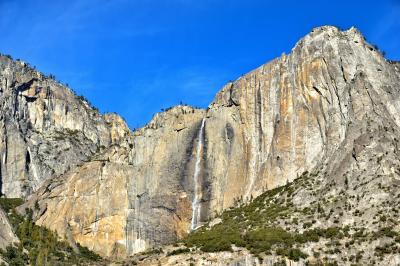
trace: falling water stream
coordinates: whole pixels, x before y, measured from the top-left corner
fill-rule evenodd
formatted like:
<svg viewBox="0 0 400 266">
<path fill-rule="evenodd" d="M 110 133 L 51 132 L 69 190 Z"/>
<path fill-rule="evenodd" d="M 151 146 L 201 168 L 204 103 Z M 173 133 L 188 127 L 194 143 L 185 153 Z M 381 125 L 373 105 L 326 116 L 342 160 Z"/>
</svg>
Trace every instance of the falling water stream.
<svg viewBox="0 0 400 266">
<path fill-rule="evenodd" d="M 203 118 L 200 129 L 198 135 L 198 140 L 196 152 L 196 160 L 194 173 L 193 177 L 194 183 L 194 197 L 192 203 L 192 213 L 191 230 L 193 230 L 197 228 L 198 227 L 198 223 L 200 219 L 201 210 L 201 206 L 200 202 L 202 197 L 202 191 L 201 180 L 199 180 L 199 177 L 201 169 L 201 163 L 203 144 L 204 127 L 205 123 L 205 119 Z"/>
</svg>

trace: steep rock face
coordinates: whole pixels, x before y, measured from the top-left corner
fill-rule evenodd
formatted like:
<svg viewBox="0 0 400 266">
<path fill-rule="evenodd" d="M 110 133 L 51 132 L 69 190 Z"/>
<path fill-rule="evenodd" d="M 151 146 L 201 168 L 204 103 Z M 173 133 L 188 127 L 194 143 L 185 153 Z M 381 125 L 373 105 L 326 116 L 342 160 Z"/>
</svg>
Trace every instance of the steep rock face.
<svg viewBox="0 0 400 266">
<path fill-rule="evenodd" d="M 0 207 L 0 250 L 4 250 L 6 246 L 10 245 L 14 243 L 18 243 L 19 241 L 15 234 L 14 233 L 10 224 L 8 220 L 5 212 Z M 1 257 L 0 260 L 1 262 Z"/>
<path fill-rule="evenodd" d="M 24 197 L 38 189 L 42 182 L 52 176 L 59 176 L 82 162 L 87 160 L 97 151 L 108 146 L 129 131 L 126 127 L 122 127 L 118 130 L 111 130 L 113 121 L 118 119 L 111 115 L 105 119 L 82 98 L 78 97 L 66 87 L 34 70 L 21 61 L 14 62 L 9 57 L 1 56 L 0 61 L 0 179 L 1 193 L 9 197 Z"/>
<path fill-rule="evenodd" d="M 200 224 L 218 212 L 232 205 L 239 198 L 248 199 L 258 195 L 263 191 L 292 181 L 303 172 L 318 169 L 325 172 L 327 180 L 342 180 L 344 174 L 362 175 L 371 160 L 370 154 L 379 154 L 384 151 L 380 143 L 395 136 L 400 125 L 399 70 L 398 65 L 384 59 L 382 55 L 366 42 L 360 33 L 354 28 L 343 32 L 334 27 L 322 27 L 316 29 L 297 43 L 289 55 L 284 55 L 228 84 L 219 92 L 207 111 L 197 110 L 181 106 L 159 114 L 144 128 L 132 133 L 120 133 L 120 127 L 110 131 L 122 138 L 113 145 L 102 150 L 89 161 L 43 186 L 31 199 L 28 205 L 32 206 L 37 199 L 41 210 L 37 213 L 38 223 L 58 231 L 60 235 L 73 239 L 103 255 L 133 254 L 152 246 L 168 243 L 187 234 L 192 222 L 193 200 L 196 194 L 199 199 Z M 386 130 L 395 132 L 379 140 L 372 141 L 371 132 L 381 132 Z M 382 168 L 377 164 L 377 171 L 396 173 L 395 163 Z M 196 191 L 193 177 L 197 162 L 199 166 L 198 185 L 201 191 Z M 365 155 L 363 161 L 357 158 L 362 151 Z M 200 125 L 205 116 L 204 128 Z"/>
<path fill-rule="evenodd" d="M 286 184 L 304 172 L 322 164 L 329 164 L 331 168 L 339 167 L 340 161 L 332 163 L 332 157 L 338 154 L 347 154 L 355 131 L 360 130 L 357 122 L 362 121 L 375 114 L 383 119 L 381 126 L 388 124 L 398 127 L 400 125 L 399 76 L 398 68 L 384 59 L 382 55 L 366 42 L 361 34 L 354 28 L 343 32 L 334 27 L 322 27 L 315 29 L 308 35 L 297 43 L 289 56 L 284 55 L 240 78 L 235 82 L 227 84 L 218 94 L 207 113 L 206 129 L 207 141 L 207 172 L 212 184 L 211 209 L 219 211 L 231 205 L 237 196 L 247 197 L 259 195 L 263 190 Z"/>
<path fill-rule="evenodd" d="M 30 199 L 31 204 L 37 200 L 40 206 L 37 223 L 55 230 L 62 236 L 69 237 L 105 256 L 133 254 L 149 248 L 173 241 L 187 234 L 191 216 L 191 200 L 192 188 L 191 175 L 194 162 L 192 162 L 193 145 L 204 111 L 184 106 L 180 106 L 163 113 L 157 114 L 146 127 L 134 132 L 122 141 L 94 157 L 90 161 L 70 171 L 56 180 L 51 180 Z"/>
</svg>

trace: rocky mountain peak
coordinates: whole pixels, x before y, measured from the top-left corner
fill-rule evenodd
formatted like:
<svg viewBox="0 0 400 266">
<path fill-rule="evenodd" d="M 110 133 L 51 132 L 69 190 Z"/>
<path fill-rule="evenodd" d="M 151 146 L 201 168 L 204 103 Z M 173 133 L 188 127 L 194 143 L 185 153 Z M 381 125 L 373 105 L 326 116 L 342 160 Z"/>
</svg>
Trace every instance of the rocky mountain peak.
<svg viewBox="0 0 400 266">
<path fill-rule="evenodd" d="M 377 205 L 388 199 L 390 193 L 382 194 L 376 189 L 379 176 L 387 186 L 399 178 L 397 157 L 400 126 L 399 73 L 397 63 L 386 60 L 378 50 L 367 42 L 355 27 L 343 32 L 336 27 L 324 26 L 315 29 L 299 41 L 288 55 L 283 55 L 227 84 L 219 91 L 207 110 L 197 109 L 187 106 L 177 106 L 156 114 L 146 126 L 131 133 L 122 118 L 111 114 L 100 116 L 60 85 L 40 80 L 23 87 L 24 96 L 12 93 L 28 81 L 15 78 L 18 68 L 0 72 L 2 92 L 8 90 L 0 96 L 7 104 L 1 109 L 0 153 L 6 159 L 1 162 L 2 192 L 8 195 L 20 195 L 36 191 L 26 205 L 32 207 L 37 200 L 40 210 L 36 214 L 38 224 L 46 226 L 62 235 L 72 235 L 76 241 L 105 256 L 127 256 L 183 238 L 193 229 L 200 227 L 219 213 L 241 202 L 248 202 L 265 192 L 291 183 L 306 172 L 313 173 L 313 182 L 318 183 L 318 197 L 311 192 L 301 190 L 293 199 L 293 205 L 303 208 L 311 206 L 325 194 L 335 196 L 346 185 L 353 188 L 356 195 L 372 194 Z M 362 180 L 370 180 L 372 186 L 363 187 Z M 338 222 L 345 224 L 350 222 L 344 218 Z M 23 184 L 31 188 L 23 192 Z"/>
</svg>

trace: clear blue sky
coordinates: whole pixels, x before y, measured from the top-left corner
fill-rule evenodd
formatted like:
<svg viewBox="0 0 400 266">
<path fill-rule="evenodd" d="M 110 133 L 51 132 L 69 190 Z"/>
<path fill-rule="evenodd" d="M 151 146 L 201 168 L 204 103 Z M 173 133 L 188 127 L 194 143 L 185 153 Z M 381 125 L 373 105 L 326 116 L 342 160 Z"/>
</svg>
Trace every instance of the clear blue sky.
<svg viewBox="0 0 400 266">
<path fill-rule="evenodd" d="M 48 0 L 0 0 L 0 51 L 28 62 L 46 74 L 51 73 L 88 99 L 103 112 L 114 111 L 124 117 L 132 128 L 143 125 L 149 121 L 154 113 L 181 101 L 195 106 L 206 107 L 223 84 L 290 50 L 298 39 L 305 35 L 314 27 L 324 25 L 335 25 L 345 29 L 354 25 L 360 29 L 369 41 L 378 45 L 390 59 L 400 60 L 400 0 L 362 1 L 329 1 L 185 0 L 70 0 L 66 1 Z"/>
</svg>

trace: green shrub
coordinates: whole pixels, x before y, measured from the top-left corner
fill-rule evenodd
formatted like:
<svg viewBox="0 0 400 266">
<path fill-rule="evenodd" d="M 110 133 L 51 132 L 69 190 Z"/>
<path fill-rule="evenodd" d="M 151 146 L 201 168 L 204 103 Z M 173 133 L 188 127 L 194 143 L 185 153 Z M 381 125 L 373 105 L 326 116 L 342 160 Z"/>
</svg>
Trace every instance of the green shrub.
<svg viewBox="0 0 400 266">
<path fill-rule="evenodd" d="M 220 239 L 219 241 L 212 241 L 204 244 L 201 248 L 202 251 L 205 252 L 213 252 L 228 251 L 232 251 L 232 247 L 230 242 L 229 241 L 224 239 Z"/>
<path fill-rule="evenodd" d="M 295 261 L 299 261 L 301 259 L 305 259 L 309 256 L 300 250 L 296 248 L 292 248 L 288 249 L 278 248 L 276 251 L 277 255 L 288 257 L 290 259 Z"/>
<path fill-rule="evenodd" d="M 3 259 L 11 266 L 23 266 L 28 264 L 29 260 L 28 256 L 23 252 L 23 250 L 21 246 L 17 248 L 13 246 L 8 246 L 7 245 L 6 250 L 0 250 L 0 254 Z"/>
<path fill-rule="evenodd" d="M 77 244 L 80 256 L 81 256 L 86 259 L 92 261 L 97 261 L 101 260 L 101 256 L 100 256 L 94 252 L 90 250 L 87 247 L 81 246 L 79 243 Z"/>
<path fill-rule="evenodd" d="M 179 248 L 181 249 L 177 249 L 167 253 L 167 256 L 172 256 L 184 253 L 186 253 L 190 252 L 190 249 L 186 248 Z"/>
<path fill-rule="evenodd" d="M 0 198 L 0 207 L 7 213 L 8 213 L 13 209 L 22 204 L 23 204 L 23 199 L 19 198 Z"/>
</svg>

